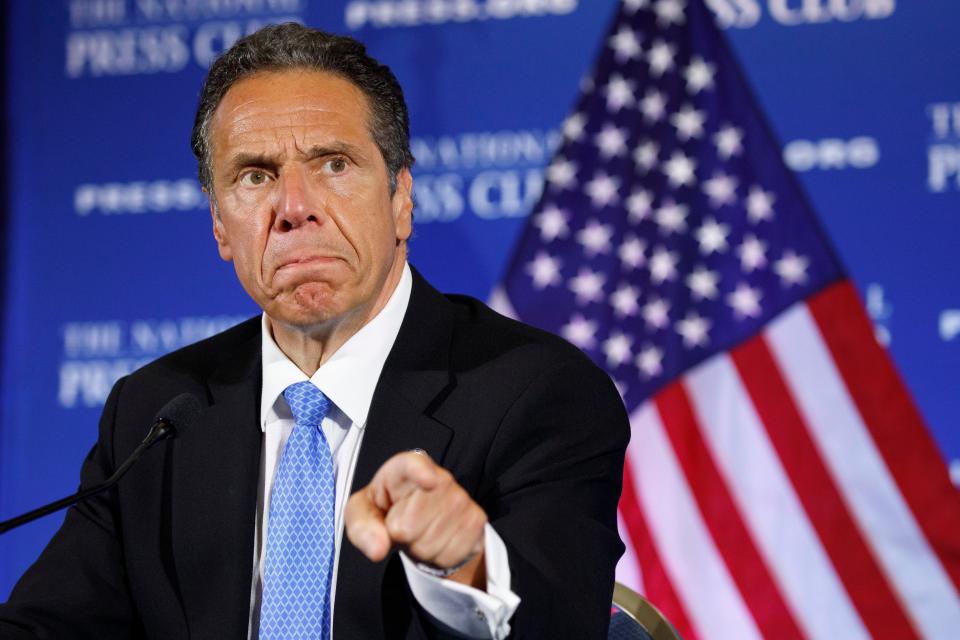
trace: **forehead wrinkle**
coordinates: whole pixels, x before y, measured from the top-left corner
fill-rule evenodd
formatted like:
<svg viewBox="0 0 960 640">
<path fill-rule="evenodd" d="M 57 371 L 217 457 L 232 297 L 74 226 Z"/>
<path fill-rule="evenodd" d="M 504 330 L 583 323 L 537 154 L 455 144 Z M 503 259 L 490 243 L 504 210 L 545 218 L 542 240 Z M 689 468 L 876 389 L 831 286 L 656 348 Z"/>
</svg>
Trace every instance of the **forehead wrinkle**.
<svg viewBox="0 0 960 640">
<path fill-rule="evenodd" d="M 350 81 L 335 74 L 312 71 L 259 72 L 240 81 L 226 93 L 212 120 L 211 151 L 216 156 L 214 140 L 218 138 L 228 147 L 278 159 L 286 159 L 289 154 L 306 157 L 317 148 L 332 149 L 342 148 L 344 152 L 356 154 L 358 158 L 367 156 L 366 142 L 379 149 L 371 127 L 371 113 L 366 95 Z M 308 80 L 288 94 L 271 93 L 261 85 L 247 84 L 256 80 L 279 84 L 287 83 L 297 75 L 318 76 L 340 85 L 341 90 L 315 91 Z"/>
<path fill-rule="evenodd" d="M 261 108 L 247 109 L 242 113 L 236 113 L 244 107 L 233 108 L 230 114 L 225 114 L 223 118 L 227 136 L 231 138 L 261 129 L 274 130 L 277 134 L 290 133 L 296 137 L 317 130 L 330 129 L 350 131 L 350 119 L 343 109 L 325 107 L 320 105 L 301 104 L 289 105 L 276 105 L 271 100 Z M 363 132 L 369 133 L 364 121 L 362 128 Z M 260 102 L 261 100 L 247 101 L 244 108 L 252 102 Z"/>
<path fill-rule="evenodd" d="M 269 70 L 259 71 L 237 81 L 224 95 L 214 114 L 214 118 L 218 117 L 224 102 L 228 101 L 231 95 L 249 93 L 249 84 L 255 80 L 262 80 L 271 83 L 278 83 L 281 79 L 291 76 L 318 76 L 335 83 L 340 83 L 349 88 L 346 95 L 337 96 L 338 100 L 345 102 L 342 106 L 354 109 L 359 108 L 363 114 L 365 123 L 369 124 L 370 114 L 368 99 L 365 93 L 350 80 L 338 74 L 312 69 L 288 69 L 273 71 Z M 245 98 L 242 102 L 231 108 L 229 114 L 241 109 L 250 104 L 272 99 L 256 94 Z M 309 102 L 316 97 L 316 93 L 308 90 L 303 90 L 295 93 L 290 93 L 285 96 L 286 100 L 299 98 Z M 314 105 L 309 110 L 340 112 L 342 110 L 322 109 Z M 326 95 L 323 99 L 330 99 L 330 95 Z"/>
</svg>

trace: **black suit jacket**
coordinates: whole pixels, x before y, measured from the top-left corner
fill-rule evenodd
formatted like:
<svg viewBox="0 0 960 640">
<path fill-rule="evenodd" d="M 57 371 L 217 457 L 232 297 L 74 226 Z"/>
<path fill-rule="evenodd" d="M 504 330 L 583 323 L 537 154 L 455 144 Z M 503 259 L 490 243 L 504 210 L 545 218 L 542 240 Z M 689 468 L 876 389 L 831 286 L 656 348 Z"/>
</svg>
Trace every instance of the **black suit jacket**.
<svg viewBox="0 0 960 640">
<path fill-rule="evenodd" d="M 615 563 L 623 548 L 616 532 L 616 511 L 629 428 L 621 402 L 609 378 L 580 352 L 558 338 L 501 317 L 471 298 L 440 295 L 416 274 L 410 305 L 375 391 L 353 481 L 353 491 L 367 484 L 379 466 L 395 453 L 419 447 L 448 469 L 481 506 L 508 547 L 513 589 L 523 600 L 510 623 L 515 638 L 603 638 L 606 634 Z M 116 383 L 105 406 L 97 443 L 83 465 L 81 487 L 101 482 L 141 441 L 156 412 L 172 397 L 185 391 L 198 395 L 205 407 L 196 425 L 147 452 L 115 489 L 69 510 L 64 524 L 0 609 L 0 638 L 139 638 L 244 639 L 247 635 L 261 442 L 259 411 L 261 378 L 259 318 L 255 318 L 223 333 L 162 358 Z M 334 639 L 429 638 L 439 634 L 411 596 L 396 552 L 380 563 L 371 563 L 344 537 L 340 558 L 333 633 Z"/>
</svg>

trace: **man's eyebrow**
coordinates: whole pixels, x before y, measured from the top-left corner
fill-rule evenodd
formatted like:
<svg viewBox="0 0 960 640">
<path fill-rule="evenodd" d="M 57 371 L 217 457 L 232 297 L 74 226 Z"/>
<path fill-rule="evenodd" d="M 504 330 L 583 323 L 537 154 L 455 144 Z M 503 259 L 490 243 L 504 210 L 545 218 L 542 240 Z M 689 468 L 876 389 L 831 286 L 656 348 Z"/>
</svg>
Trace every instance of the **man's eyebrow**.
<svg viewBox="0 0 960 640">
<path fill-rule="evenodd" d="M 246 167 L 256 166 L 271 169 L 276 168 L 280 163 L 279 159 L 275 156 L 261 153 L 255 153 L 239 152 L 232 157 L 229 162 L 230 173 L 234 173 Z"/>
<path fill-rule="evenodd" d="M 316 145 L 307 150 L 305 154 L 306 159 L 312 160 L 332 155 L 342 154 L 351 157 L 356 157 L 359 153 L 359 149 L 355 146 L 345 142 L 336 141 L 328 144 Z"/>
<path fill-rule="evenodd" d="M 235 173 L 246 167 L 254 166 L 269 169 L 276 169 L 281 163 L 281 158 L 266 153 L 257 153 L 239 152 L 233 156 L 229 162 L 230 173 Z M 303 156 L 308 161 L 332 155 L 342 154 L 354 158 L 362 155 L 358 147 L 345 142 L 333 142 L 328 144 L 318 145 L 309 148 Z"/>
</svg>

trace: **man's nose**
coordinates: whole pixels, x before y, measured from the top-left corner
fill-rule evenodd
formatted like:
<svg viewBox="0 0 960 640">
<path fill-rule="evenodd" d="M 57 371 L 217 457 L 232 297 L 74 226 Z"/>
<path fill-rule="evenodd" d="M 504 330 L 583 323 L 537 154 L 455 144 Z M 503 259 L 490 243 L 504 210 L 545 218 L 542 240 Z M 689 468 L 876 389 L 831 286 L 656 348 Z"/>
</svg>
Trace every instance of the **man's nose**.
<svg viewBox="0 0 960 640">
<path fill-rule="evenodd" d="M 308 223 L 319 223 L 323 215 L 318 201 L 311 189 L 309 177 L 303 168 L 295 167 L 286 168 L 278 178 L 279 182 L 277 192 L 275 227 L 282 231 L 289 231 Z"/>
</svg>

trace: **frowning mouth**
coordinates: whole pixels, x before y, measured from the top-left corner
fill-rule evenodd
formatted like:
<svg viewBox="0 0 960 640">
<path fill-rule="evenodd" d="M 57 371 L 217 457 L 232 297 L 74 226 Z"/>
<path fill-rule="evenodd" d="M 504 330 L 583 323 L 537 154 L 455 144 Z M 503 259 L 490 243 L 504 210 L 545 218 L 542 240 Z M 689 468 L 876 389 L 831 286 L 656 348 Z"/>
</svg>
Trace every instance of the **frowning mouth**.
<svg viewBox="0 0 960 640">
<path fill-rule="evenodd" d="M 282 261 L 275 271 L 300 267 L 321 266 L 335 262 L 338 258 L 331 256 L 310 255 L 312 256 L 300 256 Z"/>
</svg>

